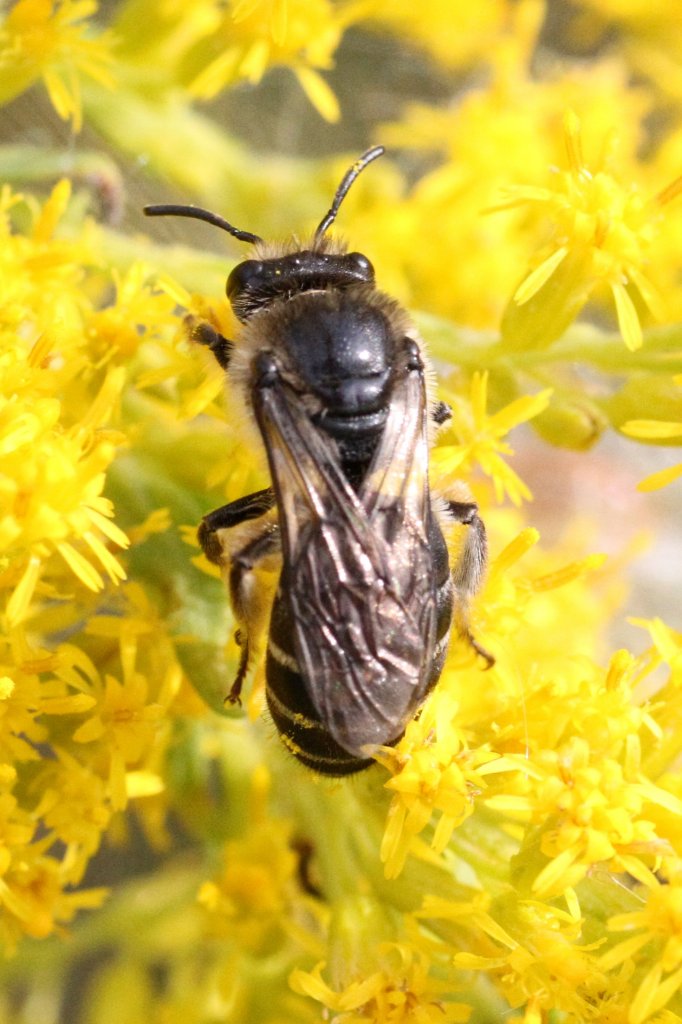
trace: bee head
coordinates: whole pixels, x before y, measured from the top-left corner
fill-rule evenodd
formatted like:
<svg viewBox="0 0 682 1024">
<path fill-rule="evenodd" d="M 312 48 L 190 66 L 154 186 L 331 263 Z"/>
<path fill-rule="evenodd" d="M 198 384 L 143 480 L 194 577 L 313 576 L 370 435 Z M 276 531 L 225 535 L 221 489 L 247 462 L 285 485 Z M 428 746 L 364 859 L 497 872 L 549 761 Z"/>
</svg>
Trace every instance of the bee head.
<svg viewBox="0 0 682 1024">
<path fill-rule="evenodd" d="M 300 292 L 324 288 L 342 289 L 353 284 L 374 284 L 374 269 L 370 261 L 360 252 L 342 253 L 323 252 L 310 249 L 261 260 L 249 259 L 237 265 L 228 277 L 226 291 L 236 316 L 242 321 L 248 320 L 253 314 L 279 298 L 289 298 Z"/>
<path fill-rule="evenodd" d="M 301 291 L 324 288 L 340 289 L 357 283 L 374 284 L 374 270 L 369 260 L 359 252 L 352 253 L 325 251 L 325 234 L 335 219 L 342 202 L 353 183 L 368 164 L 384 153 L 383 147 L 377 146 L 365 152 L 345 174 L 337 189 L 332 204 L 316 229 L 311 248 L 278 256 L 259 259 L 247 259 L 236 266 L 227 278 L 226 291 L 236 316 L 243 322 L 278 298 L 288 298 Z M 264 245 L 263 239 L 252 233 L 237 228 L 218 215 L 198 207 L 177 205 L 145 206 L 144 213 L 149 216 L 175 215 L 200 219 L 219 227 L 240 240 L 256 245 Z"/>
</svg>

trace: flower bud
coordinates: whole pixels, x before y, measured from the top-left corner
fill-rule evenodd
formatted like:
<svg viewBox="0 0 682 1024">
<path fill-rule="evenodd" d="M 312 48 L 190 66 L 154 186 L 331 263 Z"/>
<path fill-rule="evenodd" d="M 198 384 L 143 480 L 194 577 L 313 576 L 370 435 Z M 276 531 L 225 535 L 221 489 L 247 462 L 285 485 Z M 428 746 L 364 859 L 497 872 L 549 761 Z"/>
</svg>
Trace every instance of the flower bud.
<svg viewBox="0 0 682 1024">
<path fill-rule="evenodd" d="M 533 425 L 538 434 L 546 441 L 556 446 L 580 451 L 589 449 L 600 437 L 609 424 L 607 418 L 601 408 L 589 398 L 574 392 L 556 393 L 549 407 L 533 420 Z"/>
<path fill-rule="evenodd" d="M 559 261 L 555 258 L 563 254 L 560 249 L 553 256 L 548 258 L 526 277 L 508 303 L 502 318 L 501 329 L 502 340 L 507 347 L 517 351 L 547 348 L 563 334 L 577 316 L 589 297 L 592 285 L 587 272 L 586 260 L 580 251 L 565 253 Z"/>
</svg>

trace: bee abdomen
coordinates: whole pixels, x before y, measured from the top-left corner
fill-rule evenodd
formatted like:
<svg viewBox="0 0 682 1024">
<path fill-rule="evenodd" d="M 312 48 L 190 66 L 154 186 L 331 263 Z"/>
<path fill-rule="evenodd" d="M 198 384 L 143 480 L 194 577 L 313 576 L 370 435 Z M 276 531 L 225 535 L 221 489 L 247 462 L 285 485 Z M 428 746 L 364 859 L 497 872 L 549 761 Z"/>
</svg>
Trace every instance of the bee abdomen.
<svg viewBox="0 0 682 1024">
<path fill-rule="evenodd" d="M 278 596 L 273 607 L 266 663 L 266 697 L 271 717 L 284 744 L 297 759 L 316 772 L 331 776 L 342 776 L 360 771 L 372 764 L 372 759 L 358 758 L 339 745 L 323 726 L 309 698 L 294 655 L 288 644 L 293 632 L 285 602 Z"/>
<path fill-rule="evenodd" d="M 314 712 L 299 672 L 294 672 L 278 656 L 282 653 L 269 644 L 265 669 L 267 706 L 272 720 L 286 747 L 302 764 L 323 775 L 350 775 L 354 772 L 362 770 L 372 764 L 372 758 L 358 758 L 344 750 L 330 734 Z"/>
</svg>

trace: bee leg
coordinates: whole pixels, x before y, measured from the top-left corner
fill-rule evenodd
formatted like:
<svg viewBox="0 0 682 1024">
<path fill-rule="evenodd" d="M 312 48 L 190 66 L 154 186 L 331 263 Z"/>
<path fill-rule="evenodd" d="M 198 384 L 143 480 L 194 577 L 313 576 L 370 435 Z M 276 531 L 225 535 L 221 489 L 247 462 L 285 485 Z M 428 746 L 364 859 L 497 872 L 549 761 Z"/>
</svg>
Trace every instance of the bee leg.
<svg viewBox="0 0 682 1024">
<path fill-rule="evenodd" d="M 241 649 L 238 671 L 227 698 L 228 703 L 241 703 L 240 698 L 241 690 L 250 666 L 251 644 L 251 637 L 259 632 L 265 610 L 259 597 L 253 571 L 258 562 L 279 550 L 281 545 L 279 526 L 275 523 L 268 523 L 264 529 L 232 556 L 229 569 L 228 579 L 231 602 L 235 617 L 240 625 L 236 633 L 235 637 Z"/>
<path fill-rule="evenodd" d="M 249 520 L 257 518 L 271 510 L 276 505 L 273 489 L 269 487 L 231 502 L 204 516 L 198 530 L 198 539 L 207 558 L 215 564 L 222 565 L 230 558 L 225 553 L 218 531 L 235 527 Z"/>
<path fill-rule="evenodd" d="M 289 844 L 298 857 L 297 874 L 300 887 L 303 891 L 317 899 L 321 899 L 324 896 L 321 890 L 314 880 L 310 870 L 315 851 L 312 843 L 307 839 L 302 838 L 296 838 Z"/>
<path fill-rule="evenodd" d="M 250 520 L 259 518 L 272 509 L 276 503 L 273 488 L 266 488 L 229 503 L 204 516 L 198 530 L 198 539 L 207 559 L 227 571 L 232 608 L 239 625 L 235 637 L 241 649 L 238 672 L 227 699 L 230 703 L 239 703 L 241 690 L 248 671 L 251 651 L 250 636 L 258 632 L 258 626 L 263 613 L 252 575 L 254 564 L 280 547 L 279 530 L 275 523 L 270 522 L 245 544 L 234 553 L 228 542 L 221 534 Z"/>
<path fill-rule="evenodd" d="M 226 338 L 215 329 L 209 322 L 201 320 L 189 314 L 184 321 L 190 339 L 209 348 L 222 369 L 228 370 L 234 347 L 234 343 Z"/>
<path fill-rule="evenodd" d="M 439 426 L 446 422 L 452 418 L 452 410 L 449 404 L 443 401 L 438 401 L 433 405 L 431 412 L 431 418 L 434 423 Z"/>
<path fill-rule="evenodd" d="M 470 630 L 468 622 L 468 609 L 470 600 L 480 587 L 484 576 L 487 563 L 487 538 L 484 524 L 478 513 L 478 506 L 473 502 L 448 501 L 446 505 L 454 521 L 468 527 L 467 532 L 460 555 L 452 570 L 453 585 L 457 596 L 455 622 L 460 633 L 480 656 L 487 662 L 486 668 L 491 668 L 495 661 L 494 656 L 478 643 Z"/>
</svg>

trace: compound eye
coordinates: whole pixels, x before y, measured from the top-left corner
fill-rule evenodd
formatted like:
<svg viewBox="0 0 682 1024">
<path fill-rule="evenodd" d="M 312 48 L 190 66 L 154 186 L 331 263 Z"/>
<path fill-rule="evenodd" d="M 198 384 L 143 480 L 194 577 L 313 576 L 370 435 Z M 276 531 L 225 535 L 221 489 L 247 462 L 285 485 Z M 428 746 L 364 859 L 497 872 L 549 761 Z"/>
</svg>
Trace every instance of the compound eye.
<svg viewBox="0 0 682 1024">
<path fill-rule="evenodd" d="M 358 252 L 352 252 L 347 254 L 345 258 L 352 268 L 357 277 L 364 281 L 371 282 L 374 280 L 374 269 L 372 264 L 366 256 Z"/>
<path fill-rule="evenodd" d="M 226 286 L 226 294 L 230 300 L 239 296 L 242 292 L 255 289 L 262 282 L 263 272 L 263 262 L 256 260 L 246 260 L 236 266 L 231 272 L 227 279 Z"/>
</svg>

